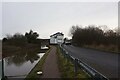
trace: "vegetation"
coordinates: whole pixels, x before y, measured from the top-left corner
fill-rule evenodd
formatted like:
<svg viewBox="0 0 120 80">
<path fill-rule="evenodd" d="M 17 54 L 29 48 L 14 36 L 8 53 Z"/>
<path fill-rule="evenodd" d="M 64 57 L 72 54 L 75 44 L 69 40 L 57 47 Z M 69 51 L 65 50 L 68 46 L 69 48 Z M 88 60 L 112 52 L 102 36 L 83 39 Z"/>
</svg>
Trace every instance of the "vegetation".
<svg viewBox="0 0 120 80">
<path fill-rule="evenodd" d="M 57 61 L 61 75 L 61 78 L 85 78 L 86 79 L 90 77 L 83 71 L 84 70 L 78 69 L 77 75 L 75 75 L 74 68 L 74 64 L 70 61 L 65 58 L 64 57 L 61 53 L 59 47 L 57 47 L 57 54 L 56 52 L 58 59 L 58 61 Z"/>
<path fill-rule="evenodd" d="M 27 33 L 24 35 L 20 33 L 16 33 L 13 35 L 7 35 L 4 39 L 3 37 L 2 43 L 3 41 L 2 45 L 3 57 L 9 56 L 13 54 L 14 52 L 14 54 L 21 53 L 25 53 L 30 50 L 32 50 L 36 52 L 37 50 L 37 53 L 40 49 L 41 45 L 41 43 L 39 39 L 37 39 L 38 35 L 37 33 L 32 31 L 31 29 L 29 33 L 25 32 Z"/>
<path fill-rule="evenodd" d="M 97 27 L 93 25 L 90 25 L 84 28 L 77 26 L 72 26 L 71 30 L 72 40 L 72 44 L 76 46 L 84 47 L 88 46 L 86 47 L 93 47 L 91 48 L 95 47 L 93 48 L 97 47 L 97 49 L 105 48 L 103 49 L 105 50 L 118 52 L 118 49 L 120 53 L 120 43 L 119 38 L 120 40 L 120 34 L 118 32 L 111 30 L 106 30 L 106 31 L 101 28 L 101 26 Z"/>
<path fill-rule="evenodd" d="M 12 35 L 7 35 L 7 37 L 5 38 L 3 38 L 3 43 L 6 43 L 7 45 L 11 45 L 14 46 L 12 45 L 17 46 L 21 47 L 26 45 L 27 44 L 27 40 L 25 36 L 19 33 L 15 33 L 12 37 Z"/>
<path fill-rule="evenodd" d="M 27 42 L 30 43 L 36 43 L 37 41 L 37 37 L 40 35 L 36 33 L 38 32 L 33 32 L 31 29 L 29 33 L 27 31 L 25 34 L 26 39 L 27 37 Z"/>
<path fill-rule="evenodd" d="M 42 71 L 43 63 L 44 65 L 45 59 L 46 59 L 48 54 L 51 49 L 51 46 L 50 48 L 40 60 L 30 72 L 27 76 L 26 79 L 27 80 L 34 80 L 36 78 L 40 78 L 40 75 L 37 75 L 38 70 L 39 71 Z"/>
<path fill-rule="evenodd" d="M 20 33 L 16 33 L 12 36 L 13 35 L 6 35 L 8 36 L 2 39 L 4 40 L 1 40 L 9 45 L 20 46 L 18 47 L 24 46 L 28 43 L 34 43 L 32 44 L 38 43 L 38 39 L 36 39 L 40 36 L 39 35 L 37 32 L 33 32 L 31 29 L 28 34 L 28 32 L 24 33 L 26 34 L 24 35 Z"/>
</svg>

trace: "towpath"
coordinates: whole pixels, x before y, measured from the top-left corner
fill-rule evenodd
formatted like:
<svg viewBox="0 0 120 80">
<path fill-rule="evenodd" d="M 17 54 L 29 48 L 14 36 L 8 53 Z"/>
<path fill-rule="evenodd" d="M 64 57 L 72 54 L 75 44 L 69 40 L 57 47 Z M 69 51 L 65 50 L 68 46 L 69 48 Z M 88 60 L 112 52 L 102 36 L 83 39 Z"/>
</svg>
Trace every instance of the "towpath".
<svg viewBox="0 0 120 80">
<path fill-rule="evenodd" d="M 58 67 L 57 61 L 56 48 L 55 46 L 52 46 L 52 48 L 50 52 L 49 52 L 47 57 L 43 66 L 43 76 L 42 74 L 41 78 L 60 78 L 60 73 Z"/>
</svg>

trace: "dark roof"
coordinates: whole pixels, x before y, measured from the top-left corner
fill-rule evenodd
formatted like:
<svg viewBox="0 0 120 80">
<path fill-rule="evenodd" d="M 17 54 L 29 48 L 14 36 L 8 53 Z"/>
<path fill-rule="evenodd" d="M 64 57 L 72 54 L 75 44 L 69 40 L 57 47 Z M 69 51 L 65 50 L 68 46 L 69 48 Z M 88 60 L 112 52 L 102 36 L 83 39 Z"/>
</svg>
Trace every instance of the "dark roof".
<svg viewBox="0 0 120 80">
<path fill-rule="evenodd" d="M 51 37 L 57 35 L 55 36 L 61 35 L 65 35 L 61 32 L 58 32 L 50 36 Z"/>
</svg>

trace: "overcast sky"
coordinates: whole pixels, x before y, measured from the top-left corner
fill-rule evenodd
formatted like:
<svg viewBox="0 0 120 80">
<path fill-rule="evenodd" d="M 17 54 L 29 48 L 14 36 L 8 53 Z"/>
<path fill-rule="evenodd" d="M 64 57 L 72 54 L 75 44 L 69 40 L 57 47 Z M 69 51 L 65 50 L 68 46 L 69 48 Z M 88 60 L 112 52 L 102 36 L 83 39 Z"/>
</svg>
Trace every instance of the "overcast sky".
<svg viewBox="0 0 120 80">
<path fill-rule="evenodd" d="M 38 32 L 40 36 L 40 38 L 49 38 L 50 35 L 54 33 L 59 31 L 64 33 L 66 37 L 68 34 L 72 25 L 80 25 L 84 26 L 92 24 L 99 25 L 106 25 L 110 28 L 113 29 L 116 27 L 118 27 L 118 3 L 116 2 L 56 2 L 58 3 L 54 2 L 4 2 L 2 5 L 2 34 L 3 38 L 6 34 L 13 34 L 17 32 L 19 32 L 23 34 L 27 31 L 27 32 L 31 29 Z"/>
</svg>

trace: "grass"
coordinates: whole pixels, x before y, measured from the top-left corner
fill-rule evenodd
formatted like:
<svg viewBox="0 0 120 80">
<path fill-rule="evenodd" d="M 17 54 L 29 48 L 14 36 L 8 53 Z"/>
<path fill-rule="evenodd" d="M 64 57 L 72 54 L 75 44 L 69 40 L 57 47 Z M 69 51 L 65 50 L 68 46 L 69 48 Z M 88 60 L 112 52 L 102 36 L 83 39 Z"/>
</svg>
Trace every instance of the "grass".
<svg viewBox="0 0 120 80">
<path fill-rule="evenodd" d="M 61 78 L 78 78 L 82 79 L 80 78 L 84 79 L 83 78 L 87 80 L 89 79 L 87 78 L 90 78 L 84 71 L 79 68 L 77 72 L 77 75 L 75 75 L 74 70 L 74 64 L 70 61 L 65 58 L 64 57 L 61 53 L 59 47 L 57 47 L 57 54 L 56 52 L 58 59 L 57 57 L 58 61 L 57 61 L 61 75 Z"/>
<path fill-rule="evenodd" d="M 47 56 L 51 49 L 51 46 L 50 48 L 44 55 L 40 60 L 30 72 L 27 76 L 25 80 L 35 80 L 35 78 L 40 78 L 40 75 L 35 74 L 39 71 L 42 71 L 42 68 L 46 58 L 47 58 Z"/>
<path fill-rule="evenodd" d="M 94 45 L 84 45 L 85 48 L 89 48 L 98 50 L 103 51 L 115 53 L 120 53 L 118 50 L 118 47 L 115 45 L 107 45 L 99 44 L 101 45 L 96 45 L 92 44 Z"/>
</svg>

